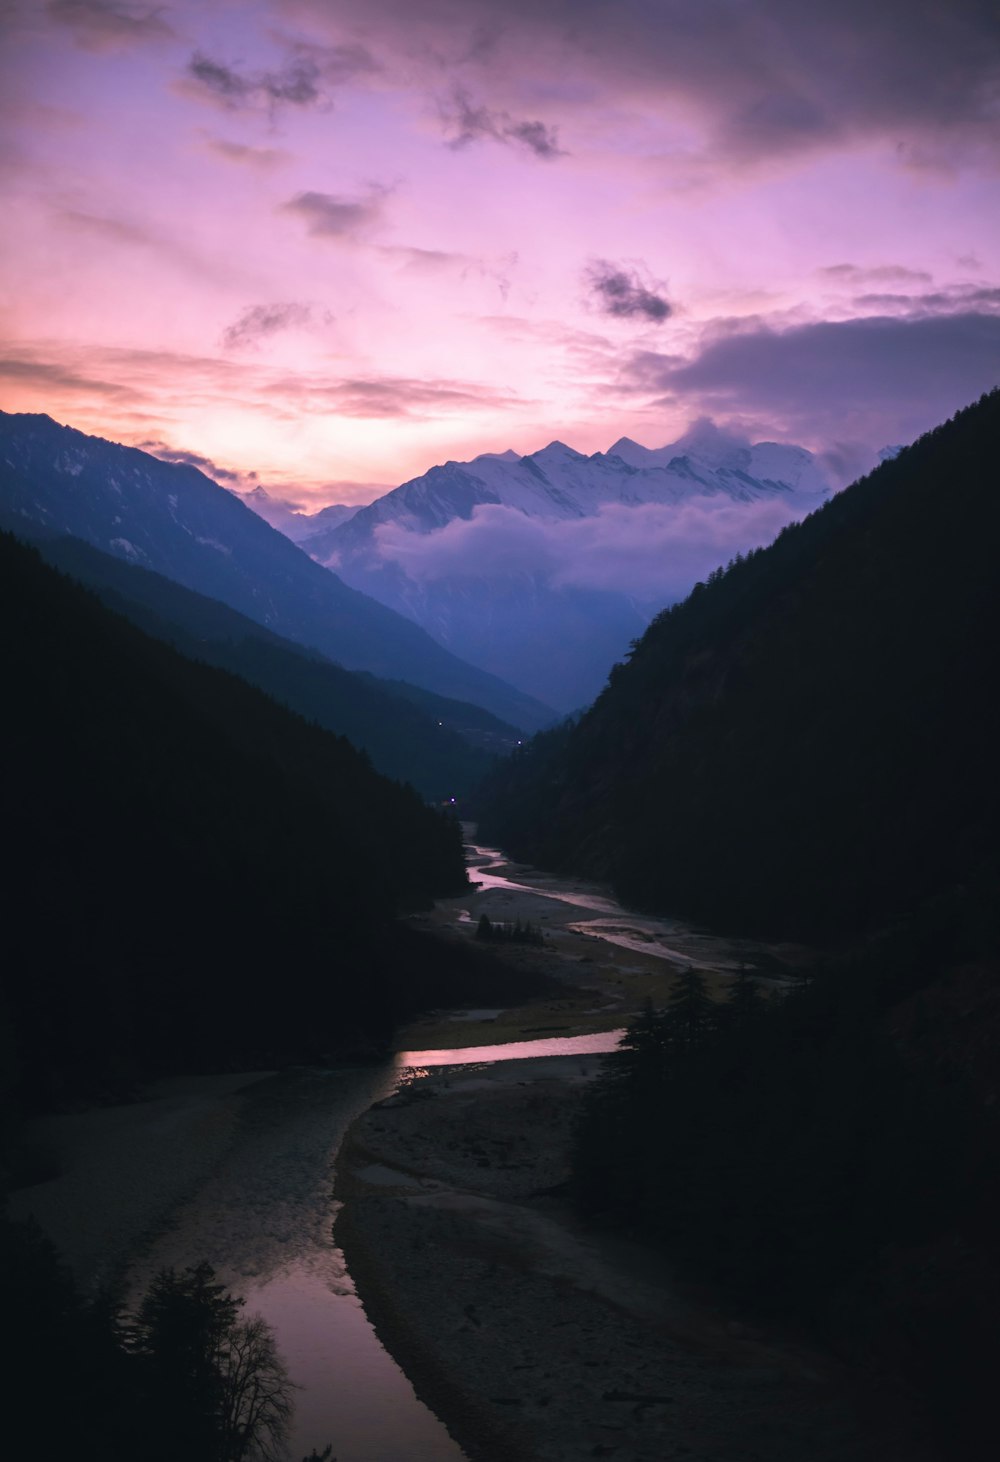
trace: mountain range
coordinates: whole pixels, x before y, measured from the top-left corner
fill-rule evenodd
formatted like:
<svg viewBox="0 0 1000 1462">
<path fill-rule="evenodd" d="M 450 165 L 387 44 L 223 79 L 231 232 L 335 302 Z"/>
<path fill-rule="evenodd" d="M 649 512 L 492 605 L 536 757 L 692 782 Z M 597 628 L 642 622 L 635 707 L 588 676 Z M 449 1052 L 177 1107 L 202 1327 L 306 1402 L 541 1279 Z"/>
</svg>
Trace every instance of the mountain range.
<svg viewBox="0 0 1000 1462">
<path fill-rule="evenodd" d="M 165 462 L 144 452 L 91 437 L 43 416 L 0 413 L 0 523 L 15 532 L 36 529 L 77 537 L 107 553 L 156 572 L 244 614 L 276 634 L 318 651 L 344 667 L 411 682 L 442 696 L 475 703 L 521 729 L 536 729 L 554 718 L 550 708 L 450 653 L 412 621 L 352 588 L 300 550 L 233 495 L 192 466 Z"/>
<path fill-rule="evenodd" d="M 234 492 L 241 499 L 261 517 L 296 543 L 346 521 L 358 508 L 343 504 L 331 504 L 309 515 L 296 506 L 274 497 L 260 485 L 246 492 Z"/>
<path fill-rule="evenodd" d="M 781 532 L 774 543 L 714 572 L 681 603 L 659 614 L 579 724 L 543 734 L 500 770 L 482 808 L 484 836 L 538 865 L 612 879 L 625 901 L 739 928 L 830 939 L 854 935 L 905 915 L 952 886 L 976 888 L 994 867 L 1000 706 L 991 684 L 1000 649 L 996 562 L 1000 507 L 994 462 L 1000 433 L 1000 392 L 992 393 Z"/>
<path fill-rule="evenodd" d="M 693 551 L 708 555 L 705 572 L 738 547 L 746 549 L 828 498 L 831 484 L 815 458 L 803 448 L 770 442 L 750 444 L 702 422 L 675 442 L 654 450 L 622 437 L 607 451 L 587 456 L 556 440 L 535 454 L 486 453 L 469 462 L 448 461 L 313 534 L 298 538 L 304 549 L 354 587 L 414 620 L 454 652 L 566 711 L 590 702 L 602 688 L 611 667 L 664 603 L 680 596 L 699 575 L 677 562 Z M 637 581 L 629 552 L 618 552 L 619 540 L 631 533 L 660 535 L 664 543 L 660 571 Z M 645 510 L 632 521 L 627 509 Z"/>
<path fill-rule="evenodd" d="M 322 655 L 283 638 L 218 601 L 202 596 L 156 573 L 103 552 L 77 538 L 36 532 L 27 536 L 48 563 L 89 588 L 107 606 L 156 639 L 166 641 L 185 656 L 236 674 L 311 722 L 344 738 L 369 756 L 376 770 L 396 780 L 408 782 L 429 801 L 445 802 L 464 797 L 489 768 L 493 756 L 511 751 L 518 743 L 518 732 L 470 703 L 457 702 L 405 684 L 343 669 Z"/>
</svg>

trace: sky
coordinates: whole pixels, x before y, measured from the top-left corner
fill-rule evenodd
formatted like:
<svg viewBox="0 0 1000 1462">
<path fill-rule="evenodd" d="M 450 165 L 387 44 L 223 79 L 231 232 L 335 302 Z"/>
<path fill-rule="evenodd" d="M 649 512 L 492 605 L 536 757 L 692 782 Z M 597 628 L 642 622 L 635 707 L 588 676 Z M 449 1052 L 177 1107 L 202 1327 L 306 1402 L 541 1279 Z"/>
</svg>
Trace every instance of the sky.
<svg viewBox="0 0 1000 1462">
<path fill-rule="evenodd" d="M 200 463 L 235 487 L 255 484 L 312 510 L 330 501 L 364 501 L 441 461 L 565 440 L 581 452 L 604 450 L 622 435 L 659 447 L 705 416 L 746 436 L 808 446 L 841 482 L 868 467 L 879 448 L 908 441 L 1000 381 L 1000 10 L 992 0 L 831 0 L 821 8 L 790 0 L 42 0 L 3 0 L 0 114 L 5 211 L 0 292 L 0 407 L 42 412 L 87 431 Z"/>
</svg>

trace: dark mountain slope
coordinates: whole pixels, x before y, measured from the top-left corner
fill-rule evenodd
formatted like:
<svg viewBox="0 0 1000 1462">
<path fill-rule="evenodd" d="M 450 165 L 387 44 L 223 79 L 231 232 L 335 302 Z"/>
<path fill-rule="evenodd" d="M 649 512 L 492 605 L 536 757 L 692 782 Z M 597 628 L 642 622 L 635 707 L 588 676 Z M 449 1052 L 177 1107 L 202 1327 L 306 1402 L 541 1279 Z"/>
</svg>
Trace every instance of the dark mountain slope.
<svg viewBox="0 0 1000 1462">
<path fill-rule="evenodd" d="M 1000 640 L 997 563 L 1000 543 L 1000 393 L 995 391 L 782 534 L 771 547 L 734 563 L 654 622 L 577 727 L 544 735 L 497 775 L 485 794 L 483 836 L 543 865 L 610 877 L 625 900 L 744 928 L 829 937 L 870 929 L 955 884 L 995 872 L 1000 708 L 994 685 Z"/>
<path fill-rule="evenodd" d="M 379 954 L 394 910 L 465 886 L 458 826 L 425 806 L 414 791 L 381 778 L 349 743 L 306 723 L 236 677 L 186 660 L 169 647 L 147 637 L 7 535 L 0 535 L 0 609 L 6 629 L 0 654 L 5 768 L 3 922 L 5 949 L 5 1066 L 13 1044 L 16 1066 L 5 1074 L 36 1100 L 68 1081 L 94 1088 L 148 1071 L 279 1056 L 283 1051 L 348 1047 L 359 1033 L 378 1034 L 421 999 L 412 971 Z"/>
<path fill-rule="evenodd" d="M 46 416 L 0 414 L 0 522 L 17 532 L 31 524 L 77 537 L 101 549 L 155 571 L 226 604 L 285 637 L 320 651 L 347 668 L 412 680 L 442 695 L 475 701 L 511 723 L 536 730 L 555 714 L 493 676 L 456 658 L 411 621 L 348 586 L 305 554 L 234 496 L 193 467 L 176 464 L 59 425 Z"/>
<path fill-rule="evenodd" d="M 476 743 L 478 732 L 470 728 L 471 741 L 448 727 L 456 722 L 494 719 L 478 707 L 464 707 L 430 692 L 414 691 L 424 704 L 421 710 L 406 694 L 364 674 L 346 671 L 320 655 L 284 639 L 219 602 L 205 598 L 157 574 L 107 555 L 76 538 L 34 539 L 46 560 L 94 590 L 108 607 L 120 613 L 150 635 L 173 644 L 184 655 L 230 671 L 262 689 L 300 715 L 346 738 L 370 756 L 378 772 L 408 782 L 432 801 L 463 795 L 491 766 L 491 757 Z M 497 722 L 499 750 L 507 750 L 517 739 L 516 731 Z"/>
</svg>

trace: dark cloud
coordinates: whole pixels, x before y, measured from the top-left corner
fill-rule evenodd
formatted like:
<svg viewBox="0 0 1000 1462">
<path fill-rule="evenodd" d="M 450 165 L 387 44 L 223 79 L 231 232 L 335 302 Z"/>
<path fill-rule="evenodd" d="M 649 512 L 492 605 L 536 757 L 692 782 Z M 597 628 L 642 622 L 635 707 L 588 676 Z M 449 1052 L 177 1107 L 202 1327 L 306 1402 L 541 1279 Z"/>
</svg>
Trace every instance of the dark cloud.
<svg viewBox="0 0 1000 1462">
<path fill-rule="evenodd" d="M 633 266 L 596 259 L 585 270 L 585 278 L 589 294 L 601 312 L 612 317 L 636 320 L 659 324 L 671 316 L 674 309 L 661 292 L 662 286 L 644 282 L 638 270 Z"/>
<path fill-rule="evenodd" d="M 485 106 L 476 106 L 462 87 L 454 87 L 449 103 L 441 105 L 442 120 L 450 148 L 460 149 L 475 141 L 489 139 L 505 144 L 522 146 L 540 158 L 549 159 L 566 155 L 559 146 L 557 129 L 537 120 L 515 120 L 507 112 L 491 110 Z"/>
<path fill-rule="evenodd" d="M 883 316 L 807 324 L 780 331 L 757 326 L 711 338 L 694 359 L 681 363 L 653 352 L 637 352 L 627 372 L 635 386 L 671 405 L 693 402 L 716 413 L 738 412 L 776 423 L 800 438 L 860 441 L 877 450 L 888 442 L 909 441 L 1000 382 L 1000 313 L 969 312 L 896 318 Z"/>
<path fill-rule="evenodd" d="M 149 439 L 135 443 L 138 448 L 147 452 L 166 462 L 194 467 L 217 481 L 236 483 L 243 480 L 240 473 L 220 466 L 211 459 L 198 453 L 172 447 L 160 439 Z"/>
<path fill-rule="evenodd" d="M 319 68 L 307 60 L 294 60 L 280 71 L 243 75 L 234 69 L 197 51 L 189 62 L 186 75 L 201 88 L 226 107 L 234 110 L 263 104 L 271 106 L 284 104 L 305 107 L 317 104 L 322 96 Z"/>
<path fill-rule="evenodd" d="M 110 401 L 131 401 L 140 399 L 138 392 L 118 382 L 97 379 L 81 374 L 68 365 L 23 357 L 0 357 L 0 378 L 14 385 L 51 391 L 62 391 L 85 396 L 97 396 Z"/>
<path fill-rule="evenodd" d="M 283 106 L 306 108 L 330 104 L 328 88 L 378 69 L 368 50 L 358 45 L 326 47 L 291 41 L 286 47 L 287 59 L 279 69 L 244 73 L 199 51 L 191 56 L 186 73 L 187 86 L 230 110 L 264 108 L 271 110 Z"/>
<path fill-rule="evenodd" d="M 166 5 L 142 6 L 112 3 L 108 0 L 48 0 L 46 9 L 51 18 L 72 30 L 76 43 L 86 49 L 99 50 L 168 39 L 175 33 L 163 18 Z"/>
<path fill-rule="evenodd" d="M 329 312 L 307 303 L 297 302 L 284 302 L 247 307 L 236 320 L 224 330 L 220 341 L 224 348 L 232 350 L 255 349 L 263 341 L 289 329 L 304 328 L 319 323 L 330 323 L 333 317 Z"/>
<path fill-rule="evenodd" d="M 351 198 L 314 191 L 302 192 L 281 206 L 284 210 L 296 214 L 303 219 L 310 234 L 321 237 L 350 239 L 365 234 L 380 222 L 385 190 L 373 190 L 367 197 Z"/>
<path fill-rule="evenodd" d="M 951 167 L 970 160 L 995 169 L 1000 138 L 1000 10 L 989 0 L 879 0 L 843 0 L 817 7 L 790 0 L 616 0 L 441 0 L 415 6 L 411 0 L 367 0 L 362 12 L 353 0 L 298 0 L 298 6 L 320 23 L 378 38 L 379 45 L 427 71 L 460 71 L 473 85 L 477 76 L 514 111 L 518 99 L 542 95 L 554 76 L 573 75 L 593 96 L 628 97 L 674 118 L 685 113 L 698 121 L 711 159 L 735 165 L 875 136 L 895 147 L 902 163 Z"/>
<path fill-rule="evenodd" d="M 916 294 L 874 292 L 855 296 L 854 305 L 868 313 L 886 310 L 911 316 L 923 314 L 956 313 L 964 310 L 991 313 L 1000 311 L 1000 288 L 985 286 L 981 287 L 955 287 Z"/>
</svg>

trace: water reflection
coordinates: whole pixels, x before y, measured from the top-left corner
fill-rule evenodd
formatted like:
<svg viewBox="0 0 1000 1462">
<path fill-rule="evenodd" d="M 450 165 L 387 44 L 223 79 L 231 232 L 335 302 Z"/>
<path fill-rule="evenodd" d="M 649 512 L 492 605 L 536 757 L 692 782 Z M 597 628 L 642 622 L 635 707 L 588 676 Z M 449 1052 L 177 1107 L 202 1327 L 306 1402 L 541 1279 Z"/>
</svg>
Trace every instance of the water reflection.
<svg viewBox="0 0 1000 1462">
<path fill-rule="evenodd" d="M 578 887 L 563 885 L 546 875 L 539 874 L 535 883 L 518 882 L 494 870 L 507 866 L 505 855 L 499 850 L 467 843 L 467 860 L 470 878 L 482 890 L 498 890 L 528 894 L 596 912 L 606 917 L 566 924 L 567 929 L 640 953 L 669 961 L 673 964 L 721 973 L 734 973 L 746 964 L 747 945 L 737 954 L 727 942 L 715 935 L 701 934 L 680 920 L 640 915 L 627 910 L 611 897 Z M 464 911 L 458 922 L 471 922 L 471 915 Z"/>
<path fill-rule="evenodd" d="M 395 1064 L 292 1073 L 261 1083 L 248 1094 L 239 1136 L 209 1181 L 175 1215 L 169 1230 L 160 1236 L 130 1274 L 134 1292 L 143 1290 L 157 1270 L 207 1260 L 227 1286 L 247 1299 L 247 1313 L 260 1312 L 273 1328 L 297 1390 L 289 1456 L 296 1460 L 332 1441 L 337 1462 L 463 1462 L 464 1454 L 432 1412 L 419 1401 L 409 1381 L 378 1340 L 363 1311 L 341 1250 L 332 1243 L 331 1228 L 339 1206 L 332 1199 L 335 1159 L 348 1125 L 373 1103 L 395 1090 L 401 1077 Z"/>
<path fill-rule="evenodd" d="M 553 1037 L 524 1041 L 450 1049 L 438 1049 L 398 1052 L 395 1058 L 396 1067 L 405 1074 L 443 1066 L 481 1064 L 537 1057 L 603 1054 L 616 1050 L 625 1031 L 620 1029 L 569 1037 Z"/>
</svg>

